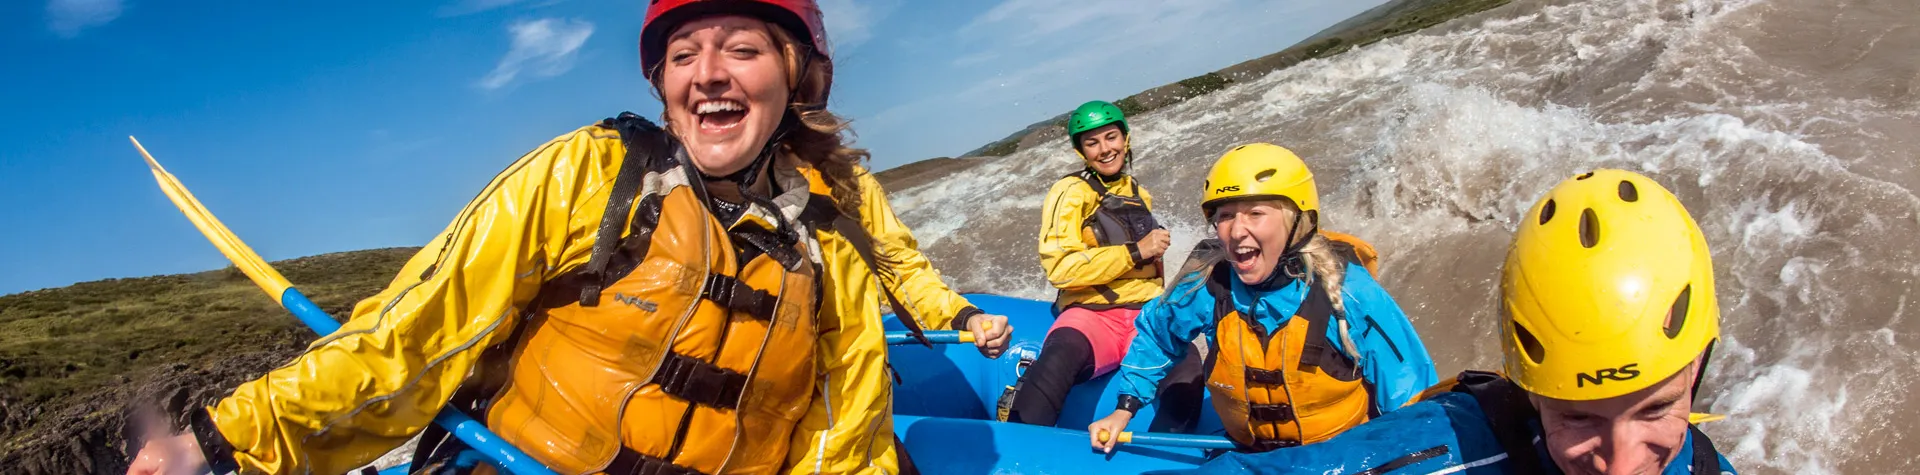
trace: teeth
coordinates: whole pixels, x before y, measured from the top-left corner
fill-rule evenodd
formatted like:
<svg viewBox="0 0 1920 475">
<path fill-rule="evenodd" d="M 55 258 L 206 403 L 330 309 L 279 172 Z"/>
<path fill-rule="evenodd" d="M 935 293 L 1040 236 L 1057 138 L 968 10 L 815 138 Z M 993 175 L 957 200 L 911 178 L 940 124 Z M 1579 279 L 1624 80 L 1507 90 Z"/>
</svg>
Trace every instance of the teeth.
<svg viewBox="0 0 1920 475">
<path fill-rule="evenodd" d="M 724 100 L 716 100 L 714 101 L 706 101 L 698 103 L 695 108 L 695 114 L 702 115 L 720 112 L 736 112 L 745 110 L 744 105 L 737 102 Z"/>
</svg>

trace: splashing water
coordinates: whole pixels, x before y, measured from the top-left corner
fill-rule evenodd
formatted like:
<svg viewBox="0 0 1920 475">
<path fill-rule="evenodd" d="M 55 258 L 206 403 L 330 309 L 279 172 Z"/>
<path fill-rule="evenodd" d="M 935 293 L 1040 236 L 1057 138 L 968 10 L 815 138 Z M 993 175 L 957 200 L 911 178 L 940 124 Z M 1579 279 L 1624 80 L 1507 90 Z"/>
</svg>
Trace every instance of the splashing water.
<svg viewBox="0 0 1920 475">
<path fill-rule="evenodd" d="M 1703 427 L 1746 473 L 1879 473 L 1920 471 L 1920 442 L 1902 432 L 1920 419 L 1903 409 L 1920 368 L 1920 322 L 1903 317 L 1920 275 L 1920 199 L 1912 193 L 1920 178 L 1913 156 L 1920 143 L 1920 11 L 1908 0 L 1879 0 L 1834 4 L 1809 0 L 1689 1 L 1619 0 L 1603 2 L 1521 1 L 1437 28 L 1300 65 L 1135 119 L 1136 174 L 1155 195 L 1157 213 L 1174 233 L 1173 263 L 1206 234 L 1196 200 L 1209 163 L 1231 146 L 1260 140 L 1289 146 L 1309 161 L 1321 183 L 1327 227 L 1365 237 L 1383 252 L 1383 282 L 1416 323 L 1443 373 L 1498 366 L 1496 299 L 1498 270 L 1517 217 L 1554 183 L 1594 167 L 1622 168 L 1646 173 L 1676 192 L 1701 224 L 1713 249 L 1724 330 L 1697 409 L 1731 416 Z M 1081 167 L 1063 140 L 989 160 L 952 176 L 893 194 L 892 200 L 954 287 L 1048 300 L 1053 292 L 1040 273 L 1036 250 L 1041 200 L 1052 181 Z"/>
</svg>

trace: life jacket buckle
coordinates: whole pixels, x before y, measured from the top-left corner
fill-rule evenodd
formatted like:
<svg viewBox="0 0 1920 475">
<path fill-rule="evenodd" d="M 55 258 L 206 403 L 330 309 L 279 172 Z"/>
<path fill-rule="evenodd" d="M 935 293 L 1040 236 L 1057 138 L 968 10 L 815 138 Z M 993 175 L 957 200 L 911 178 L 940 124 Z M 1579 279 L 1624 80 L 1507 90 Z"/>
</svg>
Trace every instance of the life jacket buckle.
<svg viewBox="0 0 1920 475">
<path fill-rule="evenodd" d="M 1293 409 L 1290 404 L 1282 403 L 1275 404 L 1250 404 L 1248 414 L 1251 419 L 1265 422 L 1281 422 L 1293 420 L 1295 415 Z"/>
<path fill-rule="evenodd" d="M 732 309 L 732 300 L 734 296 L 736 280 L 717 273 L 709 273 L 704 284 L 708 299 Z"/>
<path fill-rule="evenodd" d="M 747 285 L 733 277 L 712 272 L 706 279 L 704 297 L 733 312 L 742 312 L 761 320 L 771 320 L 775 312 L 776 299 L 766 292 Z"/>
<path fill-rule="evenodd" d="M 1246 368 L 1246 379 L 1249 383 L 1267 385 L 1282 385 L 1285 381 L 1284 376 L 1280 371 L 1255 368 Z"/>
<path fill-rule="evenodd" d="M 724 409 L 734 409 L 746 385 L 747 376 L 677 353 L 671 353 L 654 379 L 664 392 L 689 402 Z"/>
</svg>

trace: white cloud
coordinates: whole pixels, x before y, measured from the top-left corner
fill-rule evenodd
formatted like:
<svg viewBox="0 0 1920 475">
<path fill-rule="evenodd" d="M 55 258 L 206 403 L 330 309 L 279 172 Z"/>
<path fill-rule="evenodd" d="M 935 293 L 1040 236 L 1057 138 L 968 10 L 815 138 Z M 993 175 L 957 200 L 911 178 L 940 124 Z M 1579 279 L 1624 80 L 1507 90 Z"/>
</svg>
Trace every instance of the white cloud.
<svg viewBox="0 0 1920 475">
<path fill-rule="evenodd" d="M 84 29 L 106 24 L 118 18 L 123 10 L 123 3 L 119 0 L 50 0 L 46 6 L 48 29 L 63 38 L 75 38 Z"/>
<path fill-rule="evenodd" d="M 508 27 L 511 38 L 511 49 L 503 56 L 497 66 L 476 84 L 482 89 L 496 90 L 513 83 L 523 76 L 533 79 L 555 77 L 573 68 L 579 49 L 593 33 L 594 25 L 586 20 L 547 18 L 546 19 L 517 21 Z"/>
<path fill-rule="evenodd" d="M 874 26 L 891 14 L 899 5 L 898 0 L 821 0 L 819 4 L 824 16 L 832 49 L 835 54 L 846 54 L 872 38 Z"/>
</svg>

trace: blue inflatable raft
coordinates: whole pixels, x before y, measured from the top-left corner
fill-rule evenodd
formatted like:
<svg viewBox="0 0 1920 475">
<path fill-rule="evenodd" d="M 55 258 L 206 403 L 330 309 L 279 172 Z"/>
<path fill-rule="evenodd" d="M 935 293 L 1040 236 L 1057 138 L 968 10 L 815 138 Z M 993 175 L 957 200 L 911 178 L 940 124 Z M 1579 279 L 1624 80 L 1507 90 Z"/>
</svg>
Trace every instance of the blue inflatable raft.
<svg viewBox="0 0 1920 475">
<path fill-rule="evenodd" d="M 921 472 L 929 475 L 994 474 L 1134 473 L 1195 467 L 1206 460 L 1202 449 L 1123 445 L 1110 456 L 1091 449 L 1086 425 L 1114 410 L 1119 386 L 1111 373 L 1073 388 L 1055 428 L 996 421 L 994 417 L 999 396 L 1018 379 L 1021 359 L 1036 357 L 1052 320 L 1051 303 L 986 294 L 969 294 L 966 298 L 987 313 L 1006 315 L 1015 331 L 1009 350 L 998 359 L 986 359 L 970 344 L 936 345 L 930 348 L 916 344 L 893 345 L 889 357 L 901 380 L 894 393 L 895 432 L 905 443 L 908 454 Z M 1196 432 L 1208 435 L 1225 433 L 1211 409 L 1204 410 Z M 1128 431 L 1145 432 L 1157 408 L 1148 405 L 1131 420 Z M 888 330 L 904 330 L 889 315 Z"/>
</svg>

